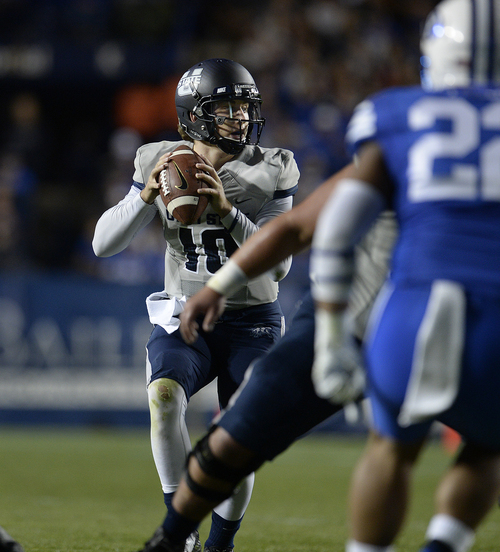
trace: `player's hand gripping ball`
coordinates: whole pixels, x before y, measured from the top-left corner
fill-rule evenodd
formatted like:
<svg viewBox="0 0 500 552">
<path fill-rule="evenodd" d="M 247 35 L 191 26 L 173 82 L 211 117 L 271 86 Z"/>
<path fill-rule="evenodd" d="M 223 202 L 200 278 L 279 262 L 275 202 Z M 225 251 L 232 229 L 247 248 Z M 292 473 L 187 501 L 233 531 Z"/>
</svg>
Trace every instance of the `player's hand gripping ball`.
<svg viewBox="0 0 500 552">
<path fill-rule="evenodd" d="M 174 150 L 166 168 L 159 173 L 158 178 L 160 185 L 160 195 L 169 213 L 178 221 L 185 225 L 195 224 L 208 205 L 208 197 L 198 194 L 197 189 L 207 186 L 205 182 L 194 177 L 200 170 L 196 168 L 196 163 L 204 162 L 201 157 L 186 145 L 181 145 Z"/>
</svg>

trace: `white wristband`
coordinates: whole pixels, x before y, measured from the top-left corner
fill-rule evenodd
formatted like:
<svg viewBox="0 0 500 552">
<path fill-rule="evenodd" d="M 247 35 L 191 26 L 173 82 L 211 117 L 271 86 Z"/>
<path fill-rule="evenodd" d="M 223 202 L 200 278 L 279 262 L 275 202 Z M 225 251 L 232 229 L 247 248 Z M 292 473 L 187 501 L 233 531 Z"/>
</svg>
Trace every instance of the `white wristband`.
<svg viewBox="0 0 500 552">
<path fill-rule="evenodd" d="M 212 276 L 208 281 L 206 285 L 210 288 L 224 296 L 230 296 L 237 292 L 243 285 L 247 283 L 249 279 L 242 269 L 233 261 L 230 258 L 227 263 Z"/>
</svg>

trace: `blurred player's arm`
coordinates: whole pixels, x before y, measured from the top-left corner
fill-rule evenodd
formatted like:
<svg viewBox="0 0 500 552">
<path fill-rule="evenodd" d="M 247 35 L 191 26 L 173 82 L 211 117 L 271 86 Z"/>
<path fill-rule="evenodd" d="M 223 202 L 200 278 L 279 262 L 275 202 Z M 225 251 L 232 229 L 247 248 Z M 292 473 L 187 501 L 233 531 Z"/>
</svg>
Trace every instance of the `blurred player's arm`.
<svg viewBox="0 0 500 552">
<path fill-rule="evenodd" d="M 364 374 L 360 353 L 354 342 L 345 313 L 354 274 L 354 247 L 389 203 L 391 195 L 391 180 L 385 167 L 382 151 L 374 141 L 362 147 L 357 163 L 350 176 L 339 181 L 319 217 L 313 240 L 310 268 L 311 287 L 316 306 L 315 357 L 312 372 L 312 376 L 317 394 L 336 403 L 344 403 L 357 399 L 364 386 Z"/>
<path fill-rule="evenodd" d="M 352 165 L 348 165 L 323 183 L 296 207 L 266 223 L 260 230 L 249 238 L 231 257 L 231 261 L 239 266 L 248 280 L 257 277 L 272 268 L 278 262 L 288 257 L 299 253 L 310 246 L 312 240 L 317 219 L 322 207 L 336 184 L 340 179 L 348 177 L 352 170 Z M 220 294 L 228 295 L 227 290 L 221 289 Z M 221 273 L 223 269 L 220 269 L 217 274 Z"/>
<path fill-rule="evenodd" d="M 228 262 L 213 276 L 202 290 L 189 299 L 181 316 L 181 333 L 186 343 L 193 343 L 197 338 L 198 324 L 196 320 L 200 315 L 205 314 L 203 325 L 204 331 L 210 331 L 224 309 L 225 305 L 224 297 L 233 294 L 249 280 L 258 276 L 275 267 L 277 263 L 306 249 L 311 243 L 319 213 L 339 180 L 350 177 L 353 169 L 352 163 L 328 179 L 296 207 L 266 223 L 258 232 L 254 234 L 233 254 Z"/>
<path fill-rule="evenodd" d="M 351 286 L 354 266 L 353 261 L 354 246 L 369 229 L 379 214 L 390 202 L 392 190 L 391 180 L 386 169 L 382 151 L 376 142 L 370 142 L 363 146 L 358 157 L 349 174 L 341 178 L 327 200 L 318 218 L 318 223 L 314 234 L 311 264 L 311 275 L 313 294 L 319 307 L 332 311 L 343 311 L 347 305 L 347 297 Z"/>
</svg>

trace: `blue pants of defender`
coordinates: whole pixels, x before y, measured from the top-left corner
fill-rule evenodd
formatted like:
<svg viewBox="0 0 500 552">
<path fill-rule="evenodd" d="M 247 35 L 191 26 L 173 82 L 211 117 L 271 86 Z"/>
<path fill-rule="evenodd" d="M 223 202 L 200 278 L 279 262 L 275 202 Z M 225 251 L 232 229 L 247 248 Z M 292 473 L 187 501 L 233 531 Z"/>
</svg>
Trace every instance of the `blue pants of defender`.
<svg viewBox="0 0 500 552">
<path fill-rule="evenodd" d="M 255 358 L 264 354 L 281 336 L 282 320 L 282 311 L 277 301 L 272 303 L 231 311 L 226 311 L 215 326 L 214 331 L 210 333 L 203 332 L 200 325 L 199 337 L 194 345 L 187 345 L 183 340 L 178 330 L 169 335 L 161 326 L 155 326 L 147 344 L 148 359 L 152 370 L 150 382 L 160 378 L 169 378 L 181 384 L 188 399 L 218 376 L 218 392 L 220 405 L 224 407 L 243 379 L 245 371 Z"/>
<path fill-rule="evenodd" d="M 500 450 L 500 297 L 483 291 L 466 292 L 461 300 L 463 317 L 462 334 L 459 358 L 458 393 L 451 406 L 431 419 L 408 427 L 399 427 L 398 417 L 406 395 L 412 372 L 415 368 L 417 335 L 426 335 L 419 330 L 426 324 L 432 323 L 433 310 L 430 306 L 432 285 L 412 286 L 399 285 L 388 291 L 378 312 L 374 312 L 376 321 L 367 341 L 367 368 L 369 380 L 368 395 L 371 400 L 374 427 L 379 433 L 404 441 L 416 440 L 425 436 L 434 418 L 458 431 L 468 442 L 494 450 Z M 428 336 L 434 338 L 446 322 L 446 316 Z"/>
<path fill-rule="evenodd" d="M 295 440 L 332 415 L 342 408 L 320 398 L 315 394 L 311 378 L 311 372 L 314 349 L 314 304 L 309 292 L 303 299 L 284 337 L 267 354 L 256 361 L 248 381 L 238 392 L 234 400 L 216 424 L 228 431 L 235 440 L 258 454 L 262 459 L 271 460 L 290 446 Z"/>
</svg>

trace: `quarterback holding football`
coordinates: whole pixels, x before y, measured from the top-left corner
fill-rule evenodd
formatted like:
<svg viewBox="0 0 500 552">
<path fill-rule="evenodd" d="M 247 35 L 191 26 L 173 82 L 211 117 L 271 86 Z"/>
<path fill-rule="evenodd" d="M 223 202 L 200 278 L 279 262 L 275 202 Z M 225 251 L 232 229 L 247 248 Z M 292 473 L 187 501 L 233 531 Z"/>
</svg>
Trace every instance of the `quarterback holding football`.
<svg viewBox="0 0 500 552">
<path fill-rule="evenodd" d="M 147 345 L 146 370 L 151 423 L 151 439 L 153 455 L 161 483 L 167 510 L 181 477 L 191 446 L 185 420 L 185 412 L 191 396 L 216 378 L 220 406 L 224 407 L 243 379 L 244 373 L 251 361 L 264 353 L 282 335 L 283 319 L 278 300 L 278 281 L 286 275 L 291 265 L 290 257 L 272 270 L 247 284 L 228 299 L 228 309 L 212 333 L 201 333 L 195 345 L 187 345 L 179 334 L 179 317 L 186 300 L 202 288 L 239 246 L 266 222 L 291 209 L 299 178 L 299 170 L 291 152 L 280 148 L 264 148 L 258 145 L 265 120 L 261 116 L 261 96 L 251 74 L 241 64 L 225 59 L 208 59 L 197 64 L 184 73 L 177 87 L 175 101 L 179 122 L 178 128 L 182 141 L 147 143 L 137 150 L 132 186 L 125 198 L 102 215 L 96 225 L 93 246 L 96 255 L 102 257 L 114 255 L 125 249 L 137 233 L 159 214 L 166 243 L 164 289 L 146 299 L 150 320 L 154 327 Z M 230 552 L 234 547 L 233 540 L 249 501 L 253 484 L 252 474 L 241 485 L 238 492 L 213 511 L 211 532 L 204 546 L 210 552 Z M 194 214 L 181 214 L 180 203 L 186 203 L 185 195 L 191 195 L 197 207 Z M 196 532 L 186 543 L 186 552 L 199 551 L 201 546 Z M 144 549 L 148 552 L 162 537 L 164 528 L 160 526 Z M 196 163 L 191 163 L 189 155 L 177 155 L 180 146 L 196 153 Z M 172 178 L 173 187 L 169 188 L 168 178 Z M 173 194 L 179 201 L 172 205 Z"/>
</svg>

